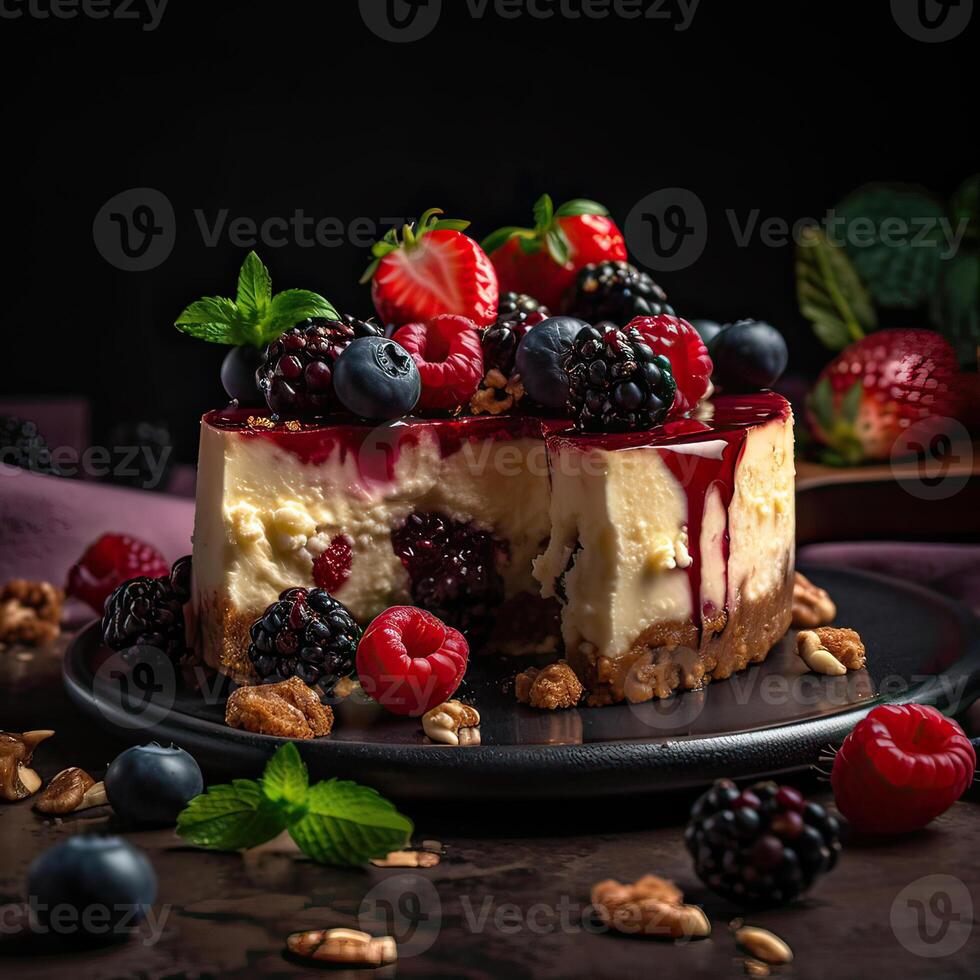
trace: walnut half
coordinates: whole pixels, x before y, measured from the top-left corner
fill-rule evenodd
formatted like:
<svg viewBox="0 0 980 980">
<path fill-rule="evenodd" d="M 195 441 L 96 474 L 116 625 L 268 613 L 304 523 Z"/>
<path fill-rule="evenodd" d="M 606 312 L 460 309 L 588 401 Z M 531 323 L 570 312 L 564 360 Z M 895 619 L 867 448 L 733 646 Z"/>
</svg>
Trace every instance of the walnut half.
<svg viewBox="0 0 980 980">
<path fill-rule="evenodd" d="M 610 928 L 626 934 L 675 939 L 703 938 L 711 934 L 711 924 L 699 906 L 683 904 L 683 893 L 672 882 L 654 875 L 647 875 L 633 883 L 623 883 L 610 879 L 599 882 L 592 888 L 591 899 L 594 910 L 602 922 Z"/>
<path fill-rule="evenodd" d="M 77 767 L 70 767 L 57 774 L 37 797 L 33 805 L 38 812 L 54 815 L 62 815 L 107 804 L 107 798 L 104 783 L 95 781 L 88 773 Z"/>
<path fill-rule="evenodd" d="M 825 590 L 815 585 L 801 573 L 796 571 L 794 582 L 792 612 L 792 625 L 797 628 L 811 629 L 831 623 L 837 614 L 836 605 Z"/>
<path fill-rule="evenodd" d="M 34 751 L 39 744 L 56 733 L 52 730 L 34 730 L 20 734 L 4 732 L 0 732 L 0 798 L 13 802 L 21 800 L 31 796 L 41 788 L 42 780 L 34 769 L 30 767 Z"/>
<path fill-rule="evenodd" d="M 515 695 L 519 702 L 528 704 L 532 707 L 554 710 L 574 707 L 579 703 L 584 689 L 578 678 L 566 661 L 561 660 L 540 669 L 532 667 L 516 676 L 515 683 Z"/>
<path fill-rule="evenodd" d="M 292 955 L 304 959 L 329 963 L 370 966 L 376 967 L 395 962 L 397 958 L 397 949 L 395 939 L 389 936 L 375 938 L 368 934 L 357 930 L 341 928 L 322 930 L 310 930 L 289 935 L 287 939 L 287 948 Z"/>
<path fill-rule="evenodd" d="M 285 681 L 270 685 L 239 688 L 230 695 L 226 704 L 226 725 L 255 733 L 287 738 L 308 739 L 329 734 L 332 729 L 334 717 L 331 707 L 321 703 L 317 693 L 296 676 Z"/>
<path fill-rule="evenodd" d="M 858 633 L 852 629 L 824 627 L 814 630 L 803 630 L 797 636 L 798 653 L 810 669 L 816 672 L 829 675 L 843 675 L 849 670 L 861 670 L 866 664 L 866 650 Z"/>
<path fill-rule="evenodd" d="M 0 643 L 14 644 L 37 645 L 49 642 L 59 635 L 64 593 L 48 582 L 39 582 L 16 579 L 7 583 L 0 591 Z"/>
<path fill-rule="evenodd" d="M 479 730 L 480 716 L 476 709 L 457 700 L 452 700 L 432 708 L 422 716 L 422 724 L 425 735 L 434 742 L 455 746 L 480 744 L 480 734 Z"/>
</svg>

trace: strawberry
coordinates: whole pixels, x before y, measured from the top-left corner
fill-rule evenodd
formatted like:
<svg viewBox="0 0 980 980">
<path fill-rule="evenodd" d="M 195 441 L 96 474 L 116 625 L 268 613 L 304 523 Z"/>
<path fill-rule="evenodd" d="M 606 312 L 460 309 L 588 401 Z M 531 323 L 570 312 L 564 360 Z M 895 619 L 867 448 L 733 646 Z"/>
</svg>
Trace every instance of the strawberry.
<svg viewBox="0 0 980 980">
<path fill-rule="evenodd" d="M 555 210 L 550 195 L 544 194 L 534 205 L 535 228 L 504 227 L 492 233 L 482 243 L 496 269 L 502 291 L 535 296 L 542 304 L 556 311 L 563 311 L 579 270 L 586 265 L 611 260 L 626 260 L 627 254 L 623 236 L 602 205 L 590 200 L 576 199 L 563 204 Z"/>
<path fill-rule="evenodd" d="M 486 254 L 475 241 L 462 233 L 470 222 L 437 217 L 443 213 L 440 209 L 429 209 L 416 224 L 404 225 L 401 241 L 396 229 L 392 229 L 372 247 L 373 260 L 360 282 L 372 282 L 372 298 L 379 316 L 386 325 L 399 326 L 408 323 L 426 321 L 440 314 L 454 314 L 467 317 L 482 327 L 494 322 L 497 313 L 498 287 L 496 272 Z"/>
<path fill-rule="evenodd" d="M 808 420 L 816 439 L 831 451 L 826 454 L 827 462 L 850 464 L 866 460 L 888 459 L 897 440 L 914 423 L 958 417 L 962 410 L 962 381 L 953 347 L 939 334 L 925 329 L 891 329 L 878 331 L 847 347 L 822 372 L 808 402 Z"/>
</svg>

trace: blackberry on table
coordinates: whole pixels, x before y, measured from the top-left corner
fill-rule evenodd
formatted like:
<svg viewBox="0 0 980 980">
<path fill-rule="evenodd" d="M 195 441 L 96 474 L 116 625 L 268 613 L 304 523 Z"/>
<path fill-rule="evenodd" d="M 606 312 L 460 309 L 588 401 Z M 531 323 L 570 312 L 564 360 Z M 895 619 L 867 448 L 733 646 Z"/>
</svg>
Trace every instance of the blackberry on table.
<svg viewBox="0 0 980 980">
<path fill-rule="evenodd" d="M 579 272 L 567 312 L 592 323 L 608 320 L 623 328 L 636 316 L 676 315 L 673 307 L 668 304 L 666 293 L 648 274 L 622 260 L 612 260 L 601 263 L 585 265 Z"/>
<path fill-rule="evenodd" d="M 111 469 L 108 476 L 110 482 L 142 489 L 157 491 L 165 491 L 169 475 L 173 468 L 173 440 L 167 425 L 145 421 L 119 423 L 112 428 L 109 435 L 109 445 L 113 458 Z"/>
<path fill-rule="evenodd" d="M 551 316 L 548 309 L 530 296 L 509 291 L 500 297 L 496 322 L 483 330 L 482 339 L 485 368 L 487 372 L 494 369 L 498 370 L 508 379 L 513 373 L 517 348 L 521 340 L 530 328 Z"/>
<path fill-rule="evenodd" d="M 279 597 L 250 628 L 250 643 L 247 655 L 262 682 L 274 683 L 297 676 L 310 687 L 318 687 L 326 693 L 331 691 L 338 680 L 351 674 L 361 631 L 349 610 L 324 589 L 293 588 L 282 592 Z"/>
<path fill-rule="evenodd" d="M 362 321 L 345 314 L 338 321 L 319 318 L 308 319 L 294 326 L 268 345 L 256 373 L 256 382 L 270 409 L 277 413 L 309 416 L 324 414 L 339 410 L 341 406 L 334 393 L 333 380 L 334 365 L 339 357 L 356 338 L 383 336 L 383 330 L 372 321 Z"/>
<path fill-rule="evenodd" d="M 186 649 L 185 630 L 183 611 L 184 599 L 174 588 L 169 577 L 153 578 L 142 576 L 124 582 L 114 590 L 106 600 L 102 624 L 103 637 L 107 646 L 118 651 L 137 645 L 155 647 L 174 657 L 181 655 Z"/>
<path fill-rule="evenodd" d="M 651 428 L 665 418 L 673 403 L 676 387 L 668 358 L 655 353 L 635 328 L 627 333 L 611 326 L 587 327 L 579 332 L 571 350 L 565 355 L 564 365 L 569 381 L 568 408 L 579 429 L 586 431 L 631 431 Z"/>
<path fill-rule="evenodd" d="M 788 902 L 811 887 L 818 877 L 835 867 L 841 848 L 838 821 L 820 805 L 806 801 L 796 789 L 763 781 L 741 792 L 731 780 L 720 780 L 695 803 L 685 833 L 685 843 L 694 860 L 697 874 L 708 887 L 735 902 L 756 905 L 776 905 Z"/>
<path fill-rule="evenodd" d="M 53 462 L 50 450 L 45 439 L 34 422 L 10 416 L 0 416 L 0 463 L 48 475 L 62 475 L 58 468 Z"/>
</svg>

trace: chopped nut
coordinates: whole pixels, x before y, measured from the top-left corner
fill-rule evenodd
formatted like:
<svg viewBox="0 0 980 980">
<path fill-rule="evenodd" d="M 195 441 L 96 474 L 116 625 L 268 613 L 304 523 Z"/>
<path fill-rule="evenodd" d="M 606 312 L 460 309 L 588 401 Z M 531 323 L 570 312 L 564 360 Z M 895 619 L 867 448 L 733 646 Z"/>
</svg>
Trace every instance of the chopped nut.
<svg viewBox="0 0 980 980">
<path fill-rule="evenodd" d="M 30 797 L 41 788 L 42 780 L 30 765 L 35 749 L 41 742 L 54 735 L 54 730 L 35 730 L 21 734 L 0 732 L 0 798 L 13 802 Z"/>
<path fill-rule="evenodd" d="M 580 681 L 566 661 L 560 660 L 541 669 L 531 668 L 517 675 L 515 682 L 515 695 L 519 702 L 528 704 L 533 707 L 553 710 L 573 707 L 579 703 L 584 690 Z"/>
<path fill-rule="evenodd" d="M 866 652 L 865 647 L 858 633 L 852 629 L 824 627 L 815 631 L 821 642 L 822 646 L 826 649 L 849 670 L 859 670 L 864 668 L 866 660 Z"/>
<path fill-rule="evenodd" d="M 744 926 L 735 931 L 735 941 L 753 957 L 768 964 L 778 965 L 790 963 L 793 959 L 792 950 L 782 939 L 769 931 L 758 927 Z"/>
<path fill-rule="evenodd" d="M 797 570 L 795 574 L 792 611 L 792 625 L 797 628 L 811 629 L 831 623 L 836 616 L 837 611 L 834 603 L 827 592 L 815 585 Z"/>
<path fill-rule="evenodd" d="M 257 733 L 289 738 L 307 739 L 329 734 L 333 724 L 333 713 L 330 707 L 321 703 L 317 694 L 296 676 L 288 680 L 270 685 L 238 688 L 227 700 L 225 721 L 229 726 Z"/>
<path fill-rule="evenodd" d="M 347 698 L 354 692 L 358 685 L 357 681 L 348 676 L 339 679 L 335 684 L 332 691 L 332 695 L 338 698 Z"/>
<path fill-rule="evenodd" d="M 41 813 L 61 815 L 106 804 L 107 800 L 104 783 L 95 781 L 88 773 L 78 767 L 72 767 L 59 772 L 38 796 L 34 803 L 34 809 Z"/>
<path fill-rule="evenodd" d="M 249 427 L 261 429 L 271 429 L 275 427 L 273 420 L 267 417 L 251 415 L 247 417 L 247 423 Z"/>
<path fill-rule="evenodd" d="M 480 735 L 479 730 L 480 716 L 476 709 L 457 700 L 452 700 L 432 708 L 422 716 L 422 725 L 425 733 L 432 741 L 455 746 L 480 744 Z"/>
<path fill-rule="evenodd" d="M 797 648 L 799 655 L 809 669 L 817 673 L 833 676 L 839 676 L 847 673 L 847 668 L 824 647 L 817 633 L 809 630 L 799 632 L 797 639 Z"/>
<path fill-rule="evenodd" d="M 352 929 L 336 928 L 327 930 L 311 930 L 295 933 L 287 937 L 287 948 L 294 956 L 317 961 L 341 964 L 379 966 L 394 962 L 397 958 L 397 948 L 394 938 L 388 936 L 375 938 L 366 933 Z"/>
<path fill-rule="evenodd" d="M 470 403 L 470 412 L 475 415 L 486 413 L 496 415 L 508 411 L 524 397 L 525 388 L 517 375 L 509 379 L 496 367 L 488 372 L 479 389 L 473 396 Z"/>
<path fill-rule="evenodd" d="M 60 624 L 64 599 L 64 592 L 47 582 L 16 579 L 7 583 L 0 592 L 0 643 L 35 645 L 49 642 L 57 637 L 60 632 Z"/>
<path fill-rule="evenodd" d="M 683 904 L 683 893 L 671 882 L 658 876 L 648 875 L 631 884 L 626 884 L 610 879 L 599 882 L 592 889 L 591 902 L 601 921 L 614 930 L 628 934 L 653 936 L 677 939 L 701 938 L 710 935 L 711 925 L 703 911 L 697 906 Z"/>
<path fill-rule="evenodd" d="M 440 863 L 440 855 L 430 850 L 424 849 L 422 850 L 403 850 L 391 852 L 383 858 L 371 859 L 371 864 L 377 867 L 386 868 L 428 868 L 436 866 Z"/>
<path fill-rule="evenodd" d="M 287 420 L 284 424 L 286 430 L 292 432 L 301 431 L 301 423 L 297 420 Z"/>
</svg>

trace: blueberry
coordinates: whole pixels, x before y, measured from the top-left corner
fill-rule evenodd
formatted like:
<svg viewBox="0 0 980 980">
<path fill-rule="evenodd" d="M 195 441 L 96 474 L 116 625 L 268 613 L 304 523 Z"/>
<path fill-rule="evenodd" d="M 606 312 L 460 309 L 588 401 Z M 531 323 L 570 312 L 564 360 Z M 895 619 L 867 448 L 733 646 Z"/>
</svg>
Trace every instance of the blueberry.
<svg viewBox="0 0 980 980">
<path fill-rule="evenodd" d="M 724 328 L 709 344 L 709 350 L 714 366 L 713 379 L 717 385 L 727 391 L 750 391 L 771 387 L 783 374 L 788 362 L 788 352 L 785 340 L 775 328 L 761 321 L 741 320 Z"/>
<path fill-rule="evenodd" d="M 204 784 L 200 768 L 192 756 L 176 746 L 165 747 L 152 743 L 144 746 L 136 746 L 123 751 L 110 765 L 105 776 L 105 786 L 108 799 L 117 815 L 127 823 L 147 825 L 174 825 L 178 815 L 191 799 L 203 792 Z"/>
<path fill-rule="evenodd" d="M 221 382 L 229 399 L 237 399 L 242 407 L 264 406 L 265 402 L 256 382 L 256 372 L 262 360 L 263 351 L 248 344 L 230 349 L 224 359 L 220 371 Z"/>
<path fill-rule="evenodd" d="M 147 855 L 119 837 L 109 836 L 77 835 L 43 852 L 29 867 L 27 880 L 29 899 L 41 924 L 66 937 L 108 940 L 124 939 L 142 920 L 157 895 L 157 877 Z"/>
<path fill-rule="evenodd" d="M 569 351 L 580 331 L 591 327 L 586 322 L 572 317 L 558 316 L 544 320 L 530 329 L 520 343 L 516 357 L 516 367 L 527 393 L 536 401 L 544 406 L 556 409 L 564 408 L 568 400 L 569 390 L 568 377 L 561 363 L 564 355 Z"/>
<path fill-rule="evenodd" d="M 359 417 L 375 421 L 392 420 L 409 414 L 415 407 L 421 395 L 421 379 L 417 366 L 405 349 L 390 339 L 370 336 L 353 340 L 336 361 L 334 369 L 334 391 L 344 407 Z"/>
<path fill-rule="evenodd" d="M 707 319 L 695 319 L 690 321 L 701 338 L 703 342 L 707 345 L 724 329 L 722 325 L 715 321 Z"/>
</svg>

